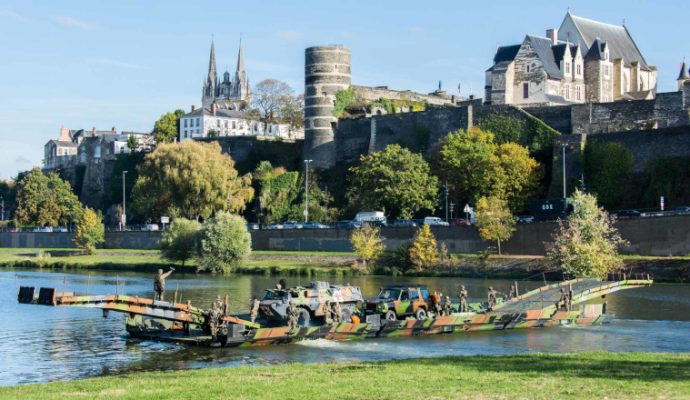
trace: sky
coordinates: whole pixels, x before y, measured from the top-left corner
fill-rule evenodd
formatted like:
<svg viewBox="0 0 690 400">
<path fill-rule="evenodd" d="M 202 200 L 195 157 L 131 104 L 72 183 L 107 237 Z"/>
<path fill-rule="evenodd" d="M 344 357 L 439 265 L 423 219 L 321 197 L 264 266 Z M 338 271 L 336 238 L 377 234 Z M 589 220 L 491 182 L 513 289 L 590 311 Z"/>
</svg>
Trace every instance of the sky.
<svg viewBox="0 0 690 400">
<path fill-rule="evenodd" d="M 44 143 L 58 136 L 60 127 L 150 131 L 156 119 L 168 111 L 200 104 L 201 86 L 207 72 L 210 44 L 214 37 L 218 70 L 234 71 L 240 35 L 244 45 L 246 69 L 252 84 L 271 77 L 289 83 L 297 93 L 303 92 L 304 48 L 315 45 L 341 44 L 352 50 L 352 83 L 371 86 L 386 85 L 394 89 L 428 92 L 436 90 L 439 80 L 450 94 L 470 95 L 483 96 L 484 72 L 490 66 L 497 45 L 519 44 L 527 33 L 544 35 L 545 29 L 558 27 L 569 7 L 572 14 L 615 24 L 625 23 L 649 64 L 658 66 L 658 91 L 675 91 L 680 61 L 690 53 L 686 29 L 687 2 L 683 1 L 563 1 L 555 0 L 505 1 L 341 1 L 234 1 L 222 2 L 164 1 L 62 1 L 0 0 L 0 178 L 6 179 L 42 163 Z"/>
</svg>

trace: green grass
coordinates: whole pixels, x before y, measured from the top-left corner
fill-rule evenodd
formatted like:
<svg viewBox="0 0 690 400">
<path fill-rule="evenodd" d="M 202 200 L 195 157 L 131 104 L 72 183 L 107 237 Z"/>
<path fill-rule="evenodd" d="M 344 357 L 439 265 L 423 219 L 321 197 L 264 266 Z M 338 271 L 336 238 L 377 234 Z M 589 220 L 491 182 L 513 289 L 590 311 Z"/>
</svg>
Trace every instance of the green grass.
<svg viewBox="0 0 690 400">
<path fill-rule="evenodd" d="M 138 373 L 76 381 L 0 388 L 0 398 L 33 399 L 49 399 L 211 399 L 422 399 L 471 398 L 478 399 L 583 399 L 598 398 L 621 399 L 680 399 L 690 397 L 690 354 L 610 353 L 584 353 L 580 354 L 536 354 L 501 356 L 450 357 L 380 362 L 353 362 L 338 364 L 297 364 L 257 367 L 242 367 L 156 373 Z"/>
</svg>

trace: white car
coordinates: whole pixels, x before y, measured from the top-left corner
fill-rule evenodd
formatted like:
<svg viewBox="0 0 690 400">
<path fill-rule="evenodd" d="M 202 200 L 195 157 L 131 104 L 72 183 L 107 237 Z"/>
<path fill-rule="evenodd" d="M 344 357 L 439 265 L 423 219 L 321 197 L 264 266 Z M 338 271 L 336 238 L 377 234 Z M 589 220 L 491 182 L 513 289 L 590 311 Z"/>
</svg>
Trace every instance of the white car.
<svg viewBox="0 0 690 400">
<path fill-rule="evenodd" d="M 160 228 L 159 228 L 158 224 L 146 224 L 143 229 L 145 231 L 159 231 Z"/>
<path fill-rule="evenodd" d="M 424 226 L 425 225 L 436 226 L 450 226 L 449 222 L 444 221 L 439 217 L 425 217 L 423 221 Z"/>
</svg>

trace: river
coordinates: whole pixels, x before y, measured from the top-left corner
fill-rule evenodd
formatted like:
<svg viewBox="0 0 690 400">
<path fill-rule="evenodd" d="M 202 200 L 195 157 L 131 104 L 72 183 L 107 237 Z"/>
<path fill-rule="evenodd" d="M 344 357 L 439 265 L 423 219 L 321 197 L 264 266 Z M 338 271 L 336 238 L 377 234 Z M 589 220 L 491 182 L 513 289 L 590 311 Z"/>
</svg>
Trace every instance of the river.
<svg viewBox="0 0 690 400">
<path fill-rule="evenodd" d="M 4 269 L 0 274 L 0 358 L 0 386 L 82 378 L 139 371 L 167 371 L 197 368 L 279 364 L 288 362 L 357 361 L 453 355 L 498 354 L 542 352 L 615 351 L 690 352 L 690 285 L 672 284 L 656 284 L 647 288 L 626 290 L 608 296 L 609 310 L 617 317 L 612 323 L 604 326 L 570 327 L 473 333 L 413 338 L 383 339 L 352 342 L 308 341 L 293 345 L 241 348 L 212 349 L 129 339 L 124 328 L 124 315 L 114 312 L 104 320 L 99 310 L 25 305 L 17 304 L 17 285 L 51 287 L 90 294 L 122 293 L 152 297 L 152 275 L 139 273 L 89 272 L 58 272 Z M 194 305 L 206 306 L 218 295 L 229 295 L 231 312 L 246 312 L 251 295 L 262 295 L 264 289 L 275 285 L 277 278 L 262 276 L 217 276 L 174 273 L 167 281 L 168 298 L 176 288 L 184 301 L 191 300 Z M 505 291 L 511 281 L 449 278 L 419 278 L 367 276 L 363 277 L 331 278 L 332 282 L 360 285 L 366 297 L 376 295 L 379 287 L 387 284 L 416 282 L 446 293 L 455 294 L 459 283 L 467 285 L 471 301 L 483 299 L 489 285 Z M 540 286 L 541 282 L 519 282 L 521 292 Z M 293 278 L 287 284 L 306 284 L 309 280 Z"/>
</svg>

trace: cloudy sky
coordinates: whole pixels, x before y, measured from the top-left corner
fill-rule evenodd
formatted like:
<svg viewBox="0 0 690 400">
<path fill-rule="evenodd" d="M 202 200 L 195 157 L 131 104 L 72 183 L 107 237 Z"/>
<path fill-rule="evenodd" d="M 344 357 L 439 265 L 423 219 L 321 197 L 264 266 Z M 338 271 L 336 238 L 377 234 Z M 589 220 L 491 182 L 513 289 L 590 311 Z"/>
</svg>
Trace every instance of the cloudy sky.
<svg viewBox="0 0 690 400">
<path fill-rule="evenodd" d="M 688 4 L 684 1 L 567 1 L 548 0 L 515 2 L 411 1 L 256 1 L 208 2 L 176 1 L 23 1 L 1 0 L 0 5 L 0 178 L 7 178 L 42 162 L 44 142 L 57 137 L 61 125 L 72 129 L 87 128 L 149 131 L 159 115 L 176 108 L 186 109 L 200 102 L 201 84 L 207 70 L 210 39 L 215 38 L 218 69 L 234 68 L 240 34 L 245 46 L 246 69 L 253 83 L 269 77 L 287 81 L 298 93 L 303 91 L 303 48 L 313 45 L 343 44 L 353 51 L 353 83 L 365 85 L 387 85 L 392 88 L 427 92 L 435 89 L 441 79 L 446 90 L 455 94 L 460 83 L 463 96 L 472 92 L 481 96 L 485 69 L 489 67 L 497 44 L 519 44 L 526 33 L 542 34 L 546 28 L 559 26 L 568 7 L 577 15 L 617 24 L 625 22 L 649 63 L 659 67 L 659 91 L 674 90 L 679 64 L 690 52 L 685 19 Z"/>
</svg>

